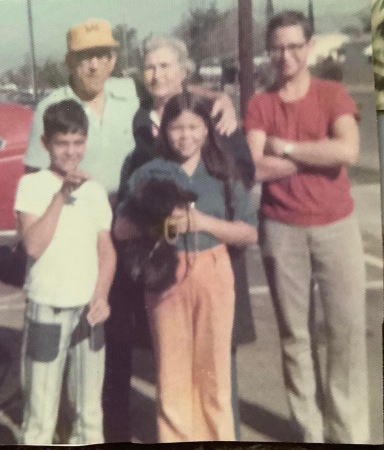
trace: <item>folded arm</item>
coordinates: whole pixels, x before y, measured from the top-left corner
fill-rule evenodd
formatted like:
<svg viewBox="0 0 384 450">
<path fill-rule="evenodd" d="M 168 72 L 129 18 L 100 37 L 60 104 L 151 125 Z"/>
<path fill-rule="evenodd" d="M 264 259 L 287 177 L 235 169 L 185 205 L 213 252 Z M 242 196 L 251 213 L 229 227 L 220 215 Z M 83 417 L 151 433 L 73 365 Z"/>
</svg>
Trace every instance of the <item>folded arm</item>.
<svg viewBox="0 0 384 450">
<path fill-rule="evenodd" d="M 247 135 L 247 140 L 255 166 L 255 182 L 273 181 L 274 180 L 292 175 L 298 172 L 298 165 L 292 160 L 285 159 L 280 156 L 269 155 L 265 154 L 265 148 L 268 140 L 266 133 L 260 130 L 251 130 Z"/>
<path fill-rule="evenodd" d="M 256 173 L 255 177 L 257 182 L 270 181 L 292 175 L 296 173 L 302 168 L 306 166 L 317 167 L 334 167 L 342 165 L 352 165 L 356 163 L 359 155 L 359 134 L 357 124 L 355 118 L 351 115 L 342 115 L 333 124 L 330 138 L 316 141 L 299 142 L 284 140 L 274 136 L 267 136 L 262 130 L 252 130 L 248 132 L 247 139 L 256 167 Z M 290 151 L 288 155 L 283 154 L 286 147 L 290 144 Z"/>
<path fill-rule="evenodd" d="M 282 157 L 284 146 L 290 143 L 293 145 L 292 151 L 289 155 L 289 159 L 295 162 L 306 165 L 321 167 L 333 167 L 341 165 L 352 165 L 357 162 L 359 155 L 359 134 L 357 124 L 355 118 L 351 115 L 342 115 L 334 122 L 331 132 L 331 137 L 320 141 L 292 142 L 283 140 L 276 137 L 272 137 L 267 141 L 266 152 L 273 155 Z"/>
</svg>

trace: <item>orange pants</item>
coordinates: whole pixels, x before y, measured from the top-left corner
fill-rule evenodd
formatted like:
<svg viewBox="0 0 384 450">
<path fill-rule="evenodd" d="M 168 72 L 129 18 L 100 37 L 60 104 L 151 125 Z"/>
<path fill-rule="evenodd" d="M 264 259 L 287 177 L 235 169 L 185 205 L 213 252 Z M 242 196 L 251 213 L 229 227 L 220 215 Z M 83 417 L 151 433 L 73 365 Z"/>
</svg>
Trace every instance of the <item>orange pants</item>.
<svg viewBox="0 0 384 450">
<path fill-rule="evenodd" d="M 231 399 L 230 353 L 234 311 L 234 288 L 233 275 L 228 255 L 224 244 L 211 249 L 190 254 L 180 253 L 177 275 L 177 282 L 168 290 L 160 294 L 146 293 L 146 304 L 156 357 L 157 369 L 157 421 L 159 442 L 218 441 L 230 441 L 235 439 Z"/>
</svg>

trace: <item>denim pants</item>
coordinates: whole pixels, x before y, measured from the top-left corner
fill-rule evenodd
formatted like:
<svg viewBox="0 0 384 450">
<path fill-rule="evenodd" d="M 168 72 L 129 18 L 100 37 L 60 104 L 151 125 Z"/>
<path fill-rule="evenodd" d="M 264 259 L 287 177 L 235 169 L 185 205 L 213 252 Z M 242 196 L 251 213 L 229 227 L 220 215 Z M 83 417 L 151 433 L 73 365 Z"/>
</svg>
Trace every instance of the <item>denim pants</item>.
<svg viewBox="0 0 384 450">
<path fill-rule="evenodd" d="M 275 309 L 280 332 L 284 377 L 291 414 L 302 435 L 298 440 L 306 442 L 322 442 L 352 444 L 364 444 L 369 442 L 367 361 L 366 338 L 365 271 L 362 242 L 356 218 L 352 216 L 325 226 L 293 226 L 266 219 L 261 220 L 260 241 L 265 269 Z M 326 374 L 321 408 L 316 401 L 316 382 L 317 376 L 312 356 L 313 332 L 310 319 L 311 293 L 314 283 L 318 285 L 324 316 L 326 347 Z"/>
<path fill-rule="evenodd" d="M 56 427 L 66 362 L 68 364 L 67 389 L 73 427 L 68 444 L 94 444 L 103 442 L 101 397 L 104 372 L 104 333 L 102 324 L 91 328 L 86 319 L 87 307 L 57 308 L 38 304 L 28 300 L 26 315 L 22 354 L 22 382 L 24 398 L 22 433 L 22 443 L 28 445 L 51 445 Z"/>
</svg>

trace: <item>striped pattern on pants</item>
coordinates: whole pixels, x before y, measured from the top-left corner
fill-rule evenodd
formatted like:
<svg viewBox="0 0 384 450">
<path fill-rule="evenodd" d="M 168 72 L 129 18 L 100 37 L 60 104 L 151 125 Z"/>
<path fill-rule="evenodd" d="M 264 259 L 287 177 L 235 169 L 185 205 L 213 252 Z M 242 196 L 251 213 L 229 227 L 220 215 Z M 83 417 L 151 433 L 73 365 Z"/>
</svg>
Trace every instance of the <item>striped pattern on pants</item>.
<svg viewBox="0 0 384 450">
<path fill-rule="evenodd" d="M 102 324 L 91 329 L 86 319 L 87 306 L 68 308 L 56 308 L 38 304 L 29 300 L 27 305 L 22 354 L 22 383 L 24 394 L 24 405 L 22 431 L 22 443 L 28 445 L 48 445 L 52 443 L 57 421 L 62 385 L 66 363 L 68 362 L 68 397 L 73 418 L 72 433 L 68 444 L 94 444 L 103 442 L 101 397 L 104 374 L 104 333 Z"/>
</svg>

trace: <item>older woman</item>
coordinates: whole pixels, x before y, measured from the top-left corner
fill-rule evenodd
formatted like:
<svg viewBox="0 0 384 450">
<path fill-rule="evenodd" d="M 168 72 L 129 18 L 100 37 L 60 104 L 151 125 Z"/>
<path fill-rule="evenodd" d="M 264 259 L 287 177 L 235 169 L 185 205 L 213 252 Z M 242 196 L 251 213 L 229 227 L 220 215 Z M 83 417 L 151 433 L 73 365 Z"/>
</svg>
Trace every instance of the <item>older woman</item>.
<svg viewBox="0 0 384 450">
<path fill-rule="evenodd" d="M 123 184 L 134 170 L 154 157 L 154 145 L 157 135 L 164 108 L 169 98 L 179 93 L 185 88 L 190 92 L 212 100 L 213 104 L 211 112 L 211 116 L 217 119 L 216 129 L 220 135 L 227 136 L 232 135 L 237 126 L 236 116 L 230 99 L 225 93 L 209 91 L 199 86 L 187 82 L 194 69 L 194 63 L 189 57 L 187 48 L 184 42 L 176 38 L 170 37 L 157 37 L 146 41 L 144 48 L 144 84 L 149 97 L 143 101 L 141 106 L 134 118 L 133 127 L 136 146 L 133 154 L 128 157 L 123 167 L 121 179 Z"/>
<path fill-rule="evenodd" d="M 212 100 L 211 116 L 216 116 L 216 130 L 223 135 L 230 135 L 231 147 L 235 144 L 238 150 L 237 154 L 241 164 L 248 172 L 248 179 L 253 178 L 253 164 L 247 148 L 242 145 L 237 146 L 238 135 L 232 132 L 236 129 L 236 116 L 229 97 L 219 92 L 212 92 L 200 87 L 186 83 L 193 70 L 195 65 L 189 58 L 186 45 L 178 39 L 170 37 L 157 37 L 146 41 L 144 49 L 144 83 L 149 96 L 142 104 L 134 118 L 133 127 L 136 147 L 133 152 L 126 160 L 122 169 L 121 178 L 120 200 L 129 177 L 134 170 L 153 158 L 155 145 L 164 108 L 169 99 L 184 89 Z M 106 442 L 130 441 L 129 418 L 129 409 L 131 361 L 130 348 L 132 340 L 144 345 L 150 345 L 150 338 L 146 324 L 146 314 L 144 308 L 144 290 L 141 284 L 128 280 L 123 268 L 123 264 L 119 264 L 117 277 L 114 288 L 115 293 L 112 297 L 111 317 L 106 327 L 107 347 L 107 358 L 104 402 Z M 249 341 L 254 338 L 254 333 L 247 286 L 244 258 L 239 257 L 234 271 L 239 273 L 243 280 L 236 277 L 237 302 L 243 303 L 245 308 L 236 309 L 236 316 L 248 321 L 248 326 L 243 323 L 240 340 L 245 338 Z M 132 316 L 133 309 L 136 324 L 134 337 L 130 335 Z M 237 414 L 237 393 L 233 392 L 235 418 Z M 235 335 L 239 336 L 240 327 L 235 327 Z M 233 376 L 234 388 L 237 380 Z M 242 295 L 237 295 L 240 288 Z"/>
</svg>

